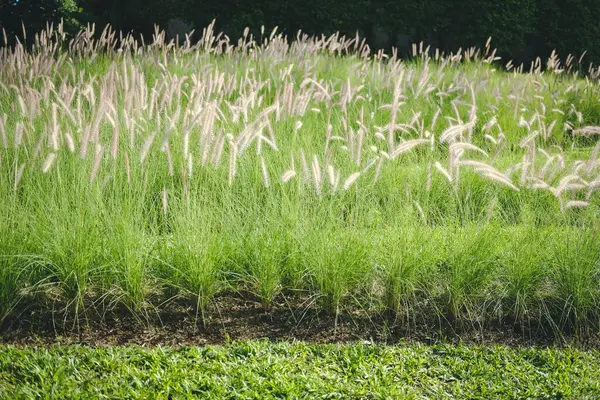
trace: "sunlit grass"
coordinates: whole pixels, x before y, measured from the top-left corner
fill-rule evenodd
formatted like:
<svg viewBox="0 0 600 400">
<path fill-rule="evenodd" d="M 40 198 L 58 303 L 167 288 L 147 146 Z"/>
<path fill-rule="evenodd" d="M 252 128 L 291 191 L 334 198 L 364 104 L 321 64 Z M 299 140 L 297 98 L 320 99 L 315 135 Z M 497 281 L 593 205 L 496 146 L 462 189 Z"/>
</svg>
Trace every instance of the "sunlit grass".
<svg viewBox="0 0 600 400">
<path fill-rule="evenodd" d="M 243 290 L 254 294 L 268 313 L 277 298 L 296 291 L 314 297 L 321 309 L 337 317 L 347 307 L 358 304 L 370 313 L 390 312 L 397 323 L 434 319 L 481 327 L 492 320 L 539 321 L 563 330 L 587 331 L 599 328 L 600 271 L 599 202 L 600 174 L 596 127 L 600 122 L 600 91 L 594 69 L 586 78 L 571 72 L 575 65 L 556 65 L 546 70 L 518 71 L 493 61 L 489 48 L 476 55 L 468 51 L 434 58 L 423 52 L 408 61 L 374 55 L 344 38 L 309 38 L 290 43 L 277 34 L 260 46 L 248 37 L 237 46 L 208 32 L 196 47 L 175 48 L 158 36 L 151 46 L 141 47 L 131 36 L 119 43 L 105 37 L 94 41 L 89 31 L 59 48 L 53 32 L 43 33 L 36 48 L 28 53 L 21 47 L 0 49 L 0 292 L 0 320 L 26 308 L 46 308 L 59 303 L 68 316 L 124 308 L 143 318 L 178 298 L 191 303 L 198 321 L 208 325 L 207 313 L 215 294 Z"/>
</svg>

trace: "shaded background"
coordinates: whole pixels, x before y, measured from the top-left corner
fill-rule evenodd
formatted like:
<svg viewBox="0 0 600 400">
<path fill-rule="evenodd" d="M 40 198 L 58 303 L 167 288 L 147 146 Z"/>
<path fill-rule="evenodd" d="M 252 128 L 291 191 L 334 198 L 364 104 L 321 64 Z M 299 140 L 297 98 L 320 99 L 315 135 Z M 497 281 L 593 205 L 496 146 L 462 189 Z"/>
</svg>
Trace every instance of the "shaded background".
<svg viewBox="0 0 600 400">
<path fill-rule="evenodd" d="M 45 27 L 46 20 L 56 22 L 63 18 L 68 31 L 72 33 L 89 23 L 95 23 L 100 29 L 109 23 L 118 30 L 140 34 L 149 39 L 155 23 L 175 34 L 195 27 L 197 40 L 203 28 L 216 18 L 216 29 L 237 40 L 246 26 L 251 27 L 255 35 L 259 37 L 261 24 L 265 26 L 267 35 L 275 25 L 279 31 L 294 37 L 299 28 L 309 34 L 330 34 L 337 31 L 353 37 L 357 30 L 374 49 L 397 47 L 402 55 L 409 52 L 411 43 L 420 41 L 443 50 L 455 51 L 460 47 L 483 46 L 489 35 L 493 37 L 492 46 L 497 48 L 504 60 L 512 59 L 518 62 L 529 62 L 538 56 L 547 57 L 555 48 L 563 60 L 569 53 L 578 56 L 587 51 L 584 64 L 591 62 L 600 63 L 600 0 L 479 0 L 475 1 L 455 0 L 362 0 L 350 1 L 328 0 L 294 0 L 280 1 L 258 0 L 224 0 L 220 1 L 184 0 L 0 0 L 0 26 L 7 31 L 9 42 L 14 42 L 14 36 L 22 36 L 21 20 L 26 24 L 28 35 Z"/>
</svg>

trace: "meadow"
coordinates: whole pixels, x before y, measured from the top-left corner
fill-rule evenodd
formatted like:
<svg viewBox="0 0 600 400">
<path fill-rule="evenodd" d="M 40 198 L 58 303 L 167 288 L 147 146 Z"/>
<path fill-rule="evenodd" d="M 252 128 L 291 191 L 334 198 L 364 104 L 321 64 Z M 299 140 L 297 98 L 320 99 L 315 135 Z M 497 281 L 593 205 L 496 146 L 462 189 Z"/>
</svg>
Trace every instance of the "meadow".
<svg viewBox="0 0 600 400">
<path fill-rule="evenodd" d="M 410 60 L 371 50 L 360 37 L 309 37 L 300 33 L 290 42 L 276 30 L 234 39 L 215 33 L 211 25 L 195 35 L 201 40 L 168 41 L 160 30 L 147 42 L 106 29 L 96 38 L 92 27 L 68 41 L 60 25 L 23 40 L 25 44 L 0 50 L 0 321 L 8 321 L 35 310 L 52 310 L 75 319 L 124 311 L 146 322 L 175 302 L 188 304 L 199 328 L 210 326 L 215 296 L 251 292 L 266 313 L 289 298 L 302 298 L 305 305 L 333 317 L 359 310 L 369 315 L 385 315 L 394 325 L 418 327 L 423 320 L 480 327 L 499 321 L 520 325 L 543 324 L 556 332 L 583 335 L 600 329 L 600 159 L 600 72 L 577 56 L 553 54 L 549 59 L 518 67 L 497 57 L 490 42 L 448 54 L 415 44 Z"/>
</svg>

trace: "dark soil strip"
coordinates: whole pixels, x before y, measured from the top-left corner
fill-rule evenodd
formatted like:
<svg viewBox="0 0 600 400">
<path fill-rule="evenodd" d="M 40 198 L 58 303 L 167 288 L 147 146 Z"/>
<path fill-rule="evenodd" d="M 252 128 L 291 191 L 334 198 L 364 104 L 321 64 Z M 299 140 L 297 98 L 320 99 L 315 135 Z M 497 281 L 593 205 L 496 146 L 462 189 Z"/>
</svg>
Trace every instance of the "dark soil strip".
<svg viewBox="0 0 600 400">
<path fill-rule="evenodd" d="M 173 346 L 222 344 L 239 340 L 262 339 L 291 341 L 295 340 L 319 343 L 342 343 L 365 341 L 378 343 L 417 342 L 428 344 L 447 343 L 480 344 L 499 344 L 515 346 L 550 346 L 567 344 L 585 348 L 600 348 L 600 335 L 588 332 L 584 335 L 574 333 L 558 334 L 548 326 L 532 323 L 526 326 L 505 321 L 481 326 L 474 322 L 454 322 L 442 319 L 427 321 L 399 321 L 389 314 L 350 308 L 342 310 L 337 317 L 320 311 L 311 298 L 300 296 L 280 297 L 269 312 L 265 312 L 260 302 L 251 295 L 237 293 L 218 296 L 208 311 L 206 328 L 190 304 L 173 302 L 159 312 L 147 311 L 144 318 L 136 317 L 126 310 L 115 311 L 103 316 L 91 310 L 74 318 L 71 314 L 34 310 L 25 311 L 3 322 L 0 328 L 0 343 L 18 345 L 82 344 L 89 345 L 162 345 Z"/>
</svg>

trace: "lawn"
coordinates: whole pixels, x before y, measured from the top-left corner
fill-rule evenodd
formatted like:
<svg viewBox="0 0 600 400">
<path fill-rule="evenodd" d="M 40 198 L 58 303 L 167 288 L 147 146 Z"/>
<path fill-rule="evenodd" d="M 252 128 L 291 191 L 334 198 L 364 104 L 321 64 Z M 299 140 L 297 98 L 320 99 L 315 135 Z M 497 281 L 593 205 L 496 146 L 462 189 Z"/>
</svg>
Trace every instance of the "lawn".
<svg viewBox="0 0 600 400">
<path fill-rule="evenodd" d="M 0 398 L 13 399 L 48 398 L 73 399 L 118 398 L 162 399 L 197 398 L 239 398 L 250 399 L 285 398 L 341 398 L 460 399 L 521 398 L 552 399 L 591 399 L 600 397 L 600 353 L 566 348 L 513 348 L 501 346 L 436 346 L 410 345 L 384 346 L 362 343 L 347 345 L 319 345 L 300 343 L 273 343 L 255 341 L 239 342 L 224 346 L 167 348 L 58 346 L 43 348 L 0 347 Z"/>
</svg>

